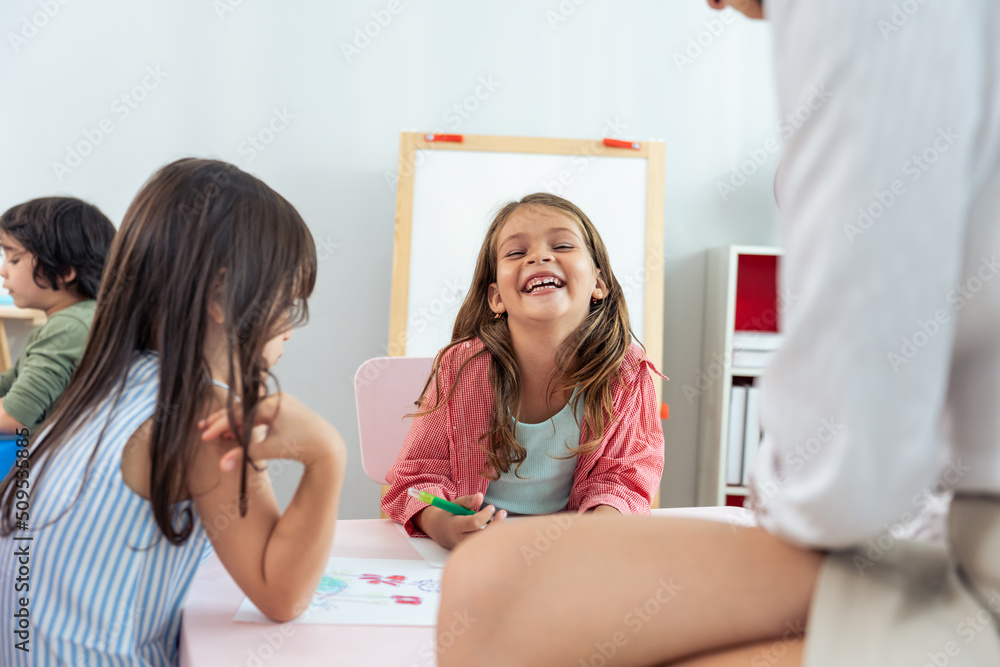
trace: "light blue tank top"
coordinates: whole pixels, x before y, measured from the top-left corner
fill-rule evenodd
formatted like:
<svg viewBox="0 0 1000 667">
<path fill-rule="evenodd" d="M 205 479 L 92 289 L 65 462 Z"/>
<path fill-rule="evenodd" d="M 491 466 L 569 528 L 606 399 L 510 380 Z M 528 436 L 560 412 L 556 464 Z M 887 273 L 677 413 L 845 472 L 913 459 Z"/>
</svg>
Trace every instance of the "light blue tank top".
<svg viewBox="0 0 1000 667">
<path fill-rule="evenodd" d="M 511 514 L 538 515 L 564 511 L 567 507 L 578 457 L 570 452 L 570 448 L 576 449 L 580 444 L 583 402 L 581 397 L 574 415 L 572 397 L 565 407 L 549 420 L 536 424 L 516 423 L 516 440 L 526 451 L 526 457 L 515 475 L 514 467 L 506 473 L 501 473 L 499 479 L 488 484 L 483 506 L 490 504 Z"/>
<path fill-rule="evenodd" d="M 124 445 L 137 428 L 153 415 L 158 387 L 158 361 L 155 353 L 138 354 L 129 371 L 123 395 L 115 406 L 113 396 L 105 400 L 57 455 L 39 490 L 32 486 L 29 528 L 0 539 L 0 615 L 7 626 L 0 634 L 0 664 L 7 666 L 36 665 L 109 666 L 176 666 L 182 606 L 198 566 L 209 552 L 206 534 L 190 500 L 178 504 L 179 509 L 191 508 L 194 522 L 190 538 L 182 546 L 173 546 L 162 536 L 153 516 L 151 503 L 134 493 L 123 481 L 120 470 Z M 10 625 L 22 597 L 29 597 L 30 629 L 29 653 L 17 649 Z M 15 592 L 16 549 L 30 548 L 29 591 Z M 78 499 L 86 463 L 105 423 L 107 429 Z M 36 481 L 39 471 L 32 468 L 29 481 Z"/>
</svg>

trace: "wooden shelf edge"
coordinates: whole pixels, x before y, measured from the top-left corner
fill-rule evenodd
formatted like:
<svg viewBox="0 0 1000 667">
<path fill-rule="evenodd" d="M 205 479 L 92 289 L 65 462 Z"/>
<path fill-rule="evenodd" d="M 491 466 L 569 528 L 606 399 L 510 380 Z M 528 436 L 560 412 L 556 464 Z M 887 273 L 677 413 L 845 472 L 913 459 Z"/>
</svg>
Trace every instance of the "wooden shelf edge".
<svg viewBox="0 0 1000 667">
<path fill-rule="evenodd" d="M 24 309 L 9 305 L 0 305 L 0 319 L 12 319 L 31 320 L 33 325 L 38 325 L 45 322 L 46 316 L 43 311 L 34 309 Z"/>
</svg>

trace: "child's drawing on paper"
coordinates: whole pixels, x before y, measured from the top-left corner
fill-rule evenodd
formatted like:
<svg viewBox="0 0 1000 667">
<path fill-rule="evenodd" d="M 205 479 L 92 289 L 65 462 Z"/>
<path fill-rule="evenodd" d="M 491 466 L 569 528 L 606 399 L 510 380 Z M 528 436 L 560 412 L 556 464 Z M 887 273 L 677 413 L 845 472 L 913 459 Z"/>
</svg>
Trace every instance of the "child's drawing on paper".
<svg viewBox="0 0 1000 667">
<path fill-rule="evenodd" d="M 430 566 L 424 561 L 331 558 L 308 608 L 296 622 L 325 624 L 378 625 L 414 625 L 433 626 L 439 604 L 441 570 Z M 264 617 L 247 599 L 236 614 L 236 621 L 266 622 Z"/>
<path fill-rule="evenodd" d="M 403 591 L 416 593 L 429 590 L 420 586 L 432 586 L 431 592 L 440 593 L 440 582 L 432 580 L 410 580 L 404 575 L 386 575 L 367 572 L 360 574 L 350 568 L 336 568 L 325 573 L 310 605 L 310 610 L 334 610 L 358 604 L 378 605 L 397 604 L 420 605 L 423 599 L 418 595 L 405 595 L 394 591 Z"/>
<path fill-rule="evenodd" d="M 441 589 L 441 584 L 440 579 L 424 579 L 426 580 L 417 581 L 413 583 L 419 590 L 434 593 L 440 593 Z"/>
<path fill-rule="evenodd" d="M 317 594 L 324 594 L 333 595 L 342 591 L 347 587 L 347 582 L 341 579 L 332 576 L 328 574 L 324 574 L 320 582 L 317 592 Z"/>
</svg>

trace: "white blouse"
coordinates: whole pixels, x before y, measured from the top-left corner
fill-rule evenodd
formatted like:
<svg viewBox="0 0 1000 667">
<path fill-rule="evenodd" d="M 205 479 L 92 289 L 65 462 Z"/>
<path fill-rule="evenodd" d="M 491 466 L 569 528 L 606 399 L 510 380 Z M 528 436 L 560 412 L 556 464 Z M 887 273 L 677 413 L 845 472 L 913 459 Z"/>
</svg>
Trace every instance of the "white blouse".
<svg viewBox="0 0 1000 667">
<path fill-rule="evenodd" d="M 753 503 L 763 527 L 802 545 L 835 548 L 860 544 L 924 511 L 932 494 L 945 491 L 1000 494 L 1000 205 L 1000 23 L 1000 3 L 913 3 L 916 12 L 894 17 L 888 0 L 768 0 L 768 14 L 773 23 L 781 115 L 792 127 L 776 189 L 783 220 L 785 255 L 780 267 L 780 288 L 787 307 L 780 315 L 786 341 L 762 379 L 762 425 L 765 435 L 753 475 Z"/>
</svg>

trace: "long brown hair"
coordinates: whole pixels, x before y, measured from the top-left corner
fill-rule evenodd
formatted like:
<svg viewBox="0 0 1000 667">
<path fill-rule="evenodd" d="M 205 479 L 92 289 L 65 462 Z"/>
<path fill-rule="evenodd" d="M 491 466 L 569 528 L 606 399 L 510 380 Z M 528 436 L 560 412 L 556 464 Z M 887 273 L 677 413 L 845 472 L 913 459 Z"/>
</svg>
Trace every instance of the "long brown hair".
<svg viewBox="0 0 1000 667">
<path fill-rule="evenodd" d="M 230 425 L 246 455 L 254 415 L 265 391 L 268 372 L 261 353 L 266 342 L 283 329 L 306 321 L 308 314 L 306 301 L 315 283 L 316 251 L 310 232 L 292 205 L 258 179 L 224 162 L 191 158 L 175 161 L 155 173 L 133 200 L 115 237 L 100 286 L 92 328 L 79 366 L 47 424 L 52 428 L 30 451 L 30 464 L 43 463 L 42 471 L 33 486 L 36 494 L 50 466 L 58 462 L 58 452 L 106 399 L 118 403 L 124 390 L 126 373 L 138 352 L 153 350 L 159 357 L 159 385 L 150 438 L 150 489 L 153 514 L 162 533 L 175 545 L 186 541 L 194 526 L 190 507 L 178 518 L 175 502 L 185 494 L 196 443 L 192 441 L 193 428 L 210 403 L 211 372 L 204 354 L 209 305 L 218 302 L 224 313 L 230 387 L 241 387 L 239 397 L 231 389 L 227 398 Z M 12 532 L 13 474 L 2 482 L 2 535 Z M 77 498 L 82 492 L 107 428 L 106 422 L 90 457 Z M 241 511 L 245 509 L 245 465 L 254 465 L 245 455 L 240 495 Z M 242 402 L 242 428 L 237 428 L 235 402 Z"/>
<path fill-rule="evenodd" d="M 606 287 L 606 297 L 590 306 L 589 314 L 574 333 L 563 342 L 556 359 L 556 372 L 549 385 L 549 395 L 566 390 L 580 389 L 572 400 L 574 412 L 581 397 L 584 403 L 583 420 L 587 439 L 572 453 L 581 454 L 595 450 L 603 437 L 605 425 L 612 417 L 612 384 L 633 338 L 624 293 L 612 271 L 607 250 L 596 228 L 583 211 L 566 199 L 547 193 L 535 193 L 503 206 L 491 222 L 479 254 L 471 286 L 456 318 L 451 343 L 438 354 L 418 404 L 424 410 L 416 415 L 428 414 L 444 406 L 454 393 L 463 370 L 478 354 L 464 361 L 443 400 L 437 377 L 441 359 L 452 347 L 475 338 L 480 339 L 491 356 L 489 378 L 494 397 L 491 426 L 484 436 L 489 468 L 484 474 L 495 479 L 515 466 L 515 474 L 528 453 L 517 442 L 512 418 L 519 421 L 521 404 L 517 365 L 506 317 L 496 318 L 488 303 L 489 286 L 497 280 L 499 232 L 517 210 L 535 207 L 549 207 L 572 218 L 579 226 L 592 259 Z M 437 389 L 438 400 L 434 406 L 424 405 L 426 393 L 433 380 Z"/>
</svg>

